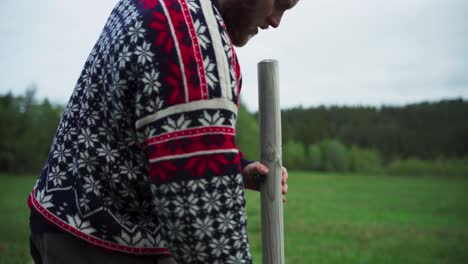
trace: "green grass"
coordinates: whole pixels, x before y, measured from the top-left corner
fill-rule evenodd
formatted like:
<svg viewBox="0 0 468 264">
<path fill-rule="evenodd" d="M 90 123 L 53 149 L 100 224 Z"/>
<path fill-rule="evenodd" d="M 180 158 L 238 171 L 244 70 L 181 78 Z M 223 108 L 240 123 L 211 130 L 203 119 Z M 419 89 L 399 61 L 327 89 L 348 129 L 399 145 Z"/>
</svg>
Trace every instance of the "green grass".
<svg viewBox="0 0 468 264">
<path fill-rule="evenodd" d="M 298 173 L 290 173 L 288 199 L 284 209 L 285 241 L 286 259 L 288 263 L 354 263 L 358 264 L 371 263 L 425 263 L 468 263 L 468 179 L 459 178 L 455 179 L 398 177 L 327 174 Z M 258 193 L 248 192 L 248 210 L 249 232 L 254 263 L 261 263 L 261 255 L 260 214 L 258 208 L 260 198 Z"/>
<path fill-rule="evenodd" d="M 24 264 L 32 262 L 29 256 L 29 229 L 28 225 L 29 221 L 29 209 L 27 206 L 27 196 L 32 189 L 36 179 L 29 176 L 18 176 L 14 177 L 10 176 L 0 175 L 0 264 Z"/>
<path fill-rule="evenodd" d="M 318 263 L 322 264 L 335 263 L 377 264 L 382 263 L 416 263 L 468 263 L 468 179 L 458 178 L 447 179 L 426 177 L 422 178 L 409 177 L 370 176 L 290 172 L 288 200 L 284 208 L 285 226 L 285 246 L 287 263 Z M 26 205 L 26 198 L 34 183 L 35 179 L 31 177 L 9 177 L 0 175 L 0 263 L 28 263 L 28 209 Z M 255 264 L 261 263 L 261 250 L 259 194 L 248 191 L 248 204 L 249 236 Z"/>
</svg>

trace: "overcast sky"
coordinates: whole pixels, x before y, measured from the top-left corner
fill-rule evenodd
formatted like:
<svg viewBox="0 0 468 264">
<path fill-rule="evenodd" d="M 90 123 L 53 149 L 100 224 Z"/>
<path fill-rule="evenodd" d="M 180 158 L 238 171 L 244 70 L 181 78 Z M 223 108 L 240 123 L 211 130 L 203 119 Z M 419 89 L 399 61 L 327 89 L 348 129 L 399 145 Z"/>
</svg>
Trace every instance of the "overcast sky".
<svg viewBox="0 0 468 264">
<path fill-rule="evenodd" d="M 257 110 L 257 62 L 266 58 L 274 58 L 280 60 L 281 105 L 285 107 L 327 104 L 366 105 L 401 104 L 446 98 L 468 97 L 468 0 L 301 0 L 295 9 L 287 12 L 280 28 L 261 32 L 245 47 L 237 50 L 240 60 L 244 79 L 243 98 L 250 110 Z M 85 60 L 96 41 L 116 0 L 89 0 L 69 1 L 47 0 L 40 1 L 24 0 L 0 0 L 0 95 L 12 90 L 15 94 L 23 93 L 27 85 L 33 82 L 38 85 L 38 98 L 48 97 L 54 102 L 65 104 L 70 96 Z"/>
</svg>

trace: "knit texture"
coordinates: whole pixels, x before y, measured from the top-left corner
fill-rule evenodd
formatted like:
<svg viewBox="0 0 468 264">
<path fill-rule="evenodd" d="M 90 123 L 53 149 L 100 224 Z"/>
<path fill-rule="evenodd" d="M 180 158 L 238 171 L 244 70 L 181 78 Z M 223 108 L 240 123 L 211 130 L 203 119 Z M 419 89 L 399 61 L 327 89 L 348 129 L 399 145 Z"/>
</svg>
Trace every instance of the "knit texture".
<svg viewBox="0 0 468 264">
<path fill-rule="evenodd" d="M 240 153 L 235 144 L 235 127 L 241 84 L 240 70 L 235 53 L 217 8 L 208 0 L 121 0 L 112 12 L 99 39 L 87 61 L 59 124 L 47 161 L 29 199 L 32 206 L 49 222 L 61 229 L 104 249 L 137 254 L 155 254 L 173 255 L 178 263 L 251 263 L 246 229 L 245 198 L 241 172 Z"/>
</svg>

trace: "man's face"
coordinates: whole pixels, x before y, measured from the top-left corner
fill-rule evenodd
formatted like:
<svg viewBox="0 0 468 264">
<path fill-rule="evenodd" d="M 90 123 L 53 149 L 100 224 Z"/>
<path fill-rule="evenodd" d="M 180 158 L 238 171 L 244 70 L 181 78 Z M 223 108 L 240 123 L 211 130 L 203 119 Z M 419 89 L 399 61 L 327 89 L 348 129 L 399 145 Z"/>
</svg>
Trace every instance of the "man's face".
<svg viewBox="0 0 468 264">
<path fill-rule="evenodd" d="M 221 12 L 231 39 L 235 46 L 244 46 L 250 38 L 256 35 L 260 29 L 266 29 L 270 26 L 277 28 L 280 24 L 283 15 L 285 11 L 290 9 L 296 5 L 299 0 L 219 0 L 221 8 Z"/>
</svg>

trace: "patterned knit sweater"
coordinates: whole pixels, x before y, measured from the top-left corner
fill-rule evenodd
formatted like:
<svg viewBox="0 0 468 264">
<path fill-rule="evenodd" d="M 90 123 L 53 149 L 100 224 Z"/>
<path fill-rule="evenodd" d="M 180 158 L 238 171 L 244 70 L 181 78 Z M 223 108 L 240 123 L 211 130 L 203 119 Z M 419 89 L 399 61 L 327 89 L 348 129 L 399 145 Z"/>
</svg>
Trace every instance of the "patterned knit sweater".
<svg viewBox="0 0 468 264">
<path fill-rule="evenodd" d="M 173 255 L 178 263 L 251 263 L 246 230 L 245 198 L 241 172 L 240 155 L 235 143 L 235 126 L 241 82 L 240 69 L 231 43 L 216 5 L 209 0 L 121 0 L 113 11 L 86 63 L 61 120 L 45 165 L 29 199 L 30 205 L 48 221 L 60 229 L 101 248 L 136 254 Z"/>
</svg>

